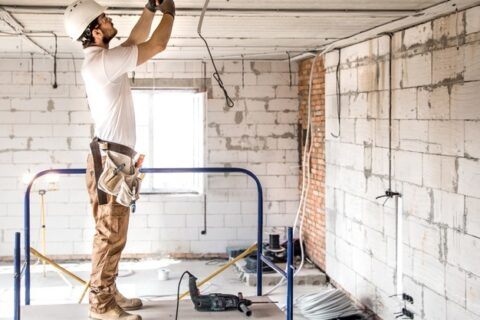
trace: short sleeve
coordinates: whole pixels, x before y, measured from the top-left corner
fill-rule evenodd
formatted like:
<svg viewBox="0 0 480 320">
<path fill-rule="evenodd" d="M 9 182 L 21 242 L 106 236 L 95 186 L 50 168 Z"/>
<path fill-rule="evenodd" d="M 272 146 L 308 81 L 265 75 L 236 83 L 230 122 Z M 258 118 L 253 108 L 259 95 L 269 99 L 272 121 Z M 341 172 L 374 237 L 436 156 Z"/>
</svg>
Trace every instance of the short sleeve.
<svg viewBox="0 0 480 320">
<path fill-rule="evenodd" d="M 132 71 L 136 68 L 137 64 L 138 54 L 138 47 L 135 45 L 126 47 L 120 46 L 105 51 L 103 59 L 103 63 L 106 76 L 109 81 L 114 81 L 121 76 L 126 73 Z"/>
</svg>

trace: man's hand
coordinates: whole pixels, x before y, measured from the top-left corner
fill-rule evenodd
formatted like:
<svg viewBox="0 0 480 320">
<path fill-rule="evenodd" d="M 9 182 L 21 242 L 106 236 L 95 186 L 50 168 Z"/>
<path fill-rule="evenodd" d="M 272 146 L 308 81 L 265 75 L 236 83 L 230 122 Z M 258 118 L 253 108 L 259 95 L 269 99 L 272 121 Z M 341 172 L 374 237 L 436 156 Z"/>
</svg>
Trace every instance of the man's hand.
<svg viewBox="0 0 480 320">
<path fill-rule="evenodd" d="M 175 17 L 175 4 L 173 0 L 163 0 L 159 6 L 158 9 L 164 14 L 168 14 L 172 16 L 173 17 Z"/>
<path fill-rule="evenodd" d="M 145 6 L 148 10 L 154 13 L 155 13 L 157 9 L 163 1 L 164 0 L 148 0 L 146 5 Z"/>
</svg>

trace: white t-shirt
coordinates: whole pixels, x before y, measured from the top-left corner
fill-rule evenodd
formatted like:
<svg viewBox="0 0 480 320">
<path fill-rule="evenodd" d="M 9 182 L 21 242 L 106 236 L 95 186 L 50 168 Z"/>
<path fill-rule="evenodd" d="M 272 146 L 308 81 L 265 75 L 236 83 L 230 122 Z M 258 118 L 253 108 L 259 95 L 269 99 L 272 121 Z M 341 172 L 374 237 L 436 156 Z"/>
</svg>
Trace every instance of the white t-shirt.
<svg viewBox="0 0 480 320">
<path fill-rule="evenodd" d="M 120 46 L 110 49 L 106 49 L 95 46 L 84 49 L 85 57 L 82 68 L 82 76 L 84 80 L 90 109 L 95 125 L 95 136 L 103 140 L 109 141 L 125 145 L 134 148 L 136 143 L 135 124 L 135 116 L 132 96 L 129 82 L 127 72 L 132 71 L 136 68 L 138 54 L 138 50 L 137 46 L 124 47 Z"/>
</svg>

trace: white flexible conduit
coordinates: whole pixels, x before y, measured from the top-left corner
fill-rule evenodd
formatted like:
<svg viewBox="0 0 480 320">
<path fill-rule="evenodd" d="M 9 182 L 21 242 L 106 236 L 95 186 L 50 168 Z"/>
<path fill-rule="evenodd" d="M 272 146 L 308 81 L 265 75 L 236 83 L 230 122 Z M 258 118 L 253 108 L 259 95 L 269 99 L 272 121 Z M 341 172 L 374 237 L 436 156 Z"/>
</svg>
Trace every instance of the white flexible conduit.
<svg viewBox="0 0 480 320">
<path fill-rule="evenodd" d="M 301 262 L 294 274 L 295 277 L 300 272 L 304 265 L 305 257 L 302 232 L 303 230 L 304 216 L 307 202 L 306 199 L 310 185 L 310 157 L 312 149 L 311 150 L 312 143 L 309 143 L 310 134 L 312 125 L 311 120 L 311 104 L 314 70 L 318 58 L 323 56 L 330 50 L 333 45 L 330 45 L 313 59 L 310 72 L 307 111 L 307 133 L 305 141 L 306 141 L 303 152 L 304 157 L 302 163 L 302 190 L 299 203 L 293 227 L 294 233 L 297 228 L 300 220 L 300 225 L 298 229 L 301 253 Z M 284 284 L 285 280 L 283 277 L 280 282 L 265 293 L 264 295 L 268 295 Z"/>
<path fill-rule="evenodd" d="M 403 241 L 403 198 L 399 195 L 395 196 L 396 218 L 396 294 L 399 295 L 403 294 L 403 245 L 402 247 Z"/>
<path fill-rule="evenodd" d="M 204 5 L 202 11 L 199 21 L 199 23 L 197 29 L 197 33 L 200 34 L 201 34 L 201 30 L 203 25 L 203 20 L 205 16 L 209 3 L 210 0 L 206 0 Z"/>
</svg>

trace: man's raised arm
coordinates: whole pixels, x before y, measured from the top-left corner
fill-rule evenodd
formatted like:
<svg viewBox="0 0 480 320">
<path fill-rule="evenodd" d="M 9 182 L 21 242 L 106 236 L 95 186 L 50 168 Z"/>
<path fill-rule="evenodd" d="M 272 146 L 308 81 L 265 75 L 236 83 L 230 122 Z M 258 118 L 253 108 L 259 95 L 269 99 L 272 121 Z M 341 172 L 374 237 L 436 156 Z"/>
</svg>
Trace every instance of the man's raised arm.
<svg viewBox="0 0 480 320">
<path fill-rule="evenodd" d="M 125 46 L 123 47 L 134 45 L 138 45 L 146 40 L 150 32 L 152 23 L 155 13 L 155 6 L 153 9 L 149 9 L 148 3 L 143 10 L 143 12 L 141 16 L 136 24 L 133 28 L 128 38 L 125 42 L 120 45 Z"/>
<path fill-rule="evenodd" d="M 159 6 L 159 10 L 164 14 L 160 23 L 153 33 L 150 39 L 138 45 L 138 54 L 137 65 L 140 65 L 147 61 L 162 51 L 166 48 L 171 35 L 175 14 L 175 5 L 173 0 L 163 0 L 162 4 Z"/>
</svg>

